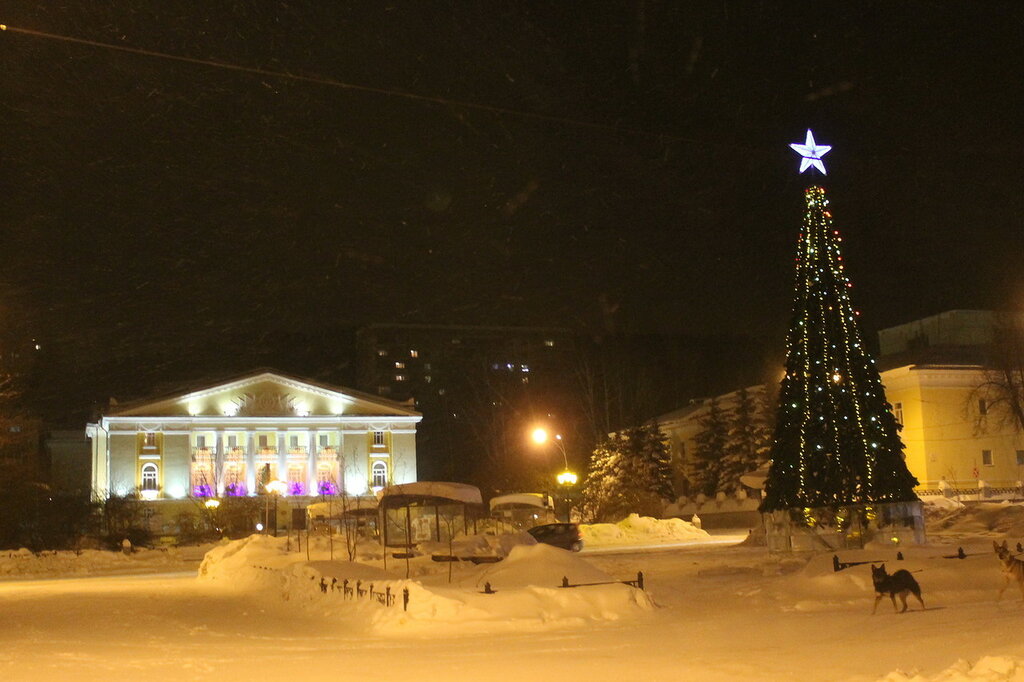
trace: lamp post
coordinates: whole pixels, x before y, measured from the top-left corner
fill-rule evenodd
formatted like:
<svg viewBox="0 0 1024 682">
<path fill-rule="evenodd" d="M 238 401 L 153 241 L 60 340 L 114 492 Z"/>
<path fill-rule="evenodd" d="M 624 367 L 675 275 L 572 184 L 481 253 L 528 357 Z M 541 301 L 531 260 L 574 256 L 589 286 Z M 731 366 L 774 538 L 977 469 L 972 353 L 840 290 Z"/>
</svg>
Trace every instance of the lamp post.
<svg viewBox="0 0 1024 682">
<path fill-rule="evenodd" d="M 572 503 L 571 492 L 578 480 L 577 474 L 570 470 L 567 459 L 567 455 L 563 439 L 561 434 L 554 434 L 554 442 L 563 459 L 564 470 L 555 476 L 561 493 L 561 497 L 565 504 L 564 521 L 569 521 Z M 532 441 L 541 446 L 548 441 L 549 437 L 547 430 L 542 427 L 536 427 L 531 434 Z"/>
<path fill-rule="evenodd" d="M 273 526 L 274 532 L 274 537 L 277 537 L 277 529 L 278 525 L 277 521 L 278 509 L 278 500 L 280 496 L 286 489 L 286 485 L 284 482 L 275 479 L 267 483 L 265 487 L 266 490 L 273 495 L 274 501 L 274 522 Z M 269 514 L 269 499 L 268 497 L 266 513 Z"/>
<path fill-rule="evenodd" d="M 217 511 L 221 503 L 217 498 L 209 498 L 203 503 L 208 512 L 215 531 L 220 532 L 220 529 L 217 517 L 218 516 Z"/>
</svg>

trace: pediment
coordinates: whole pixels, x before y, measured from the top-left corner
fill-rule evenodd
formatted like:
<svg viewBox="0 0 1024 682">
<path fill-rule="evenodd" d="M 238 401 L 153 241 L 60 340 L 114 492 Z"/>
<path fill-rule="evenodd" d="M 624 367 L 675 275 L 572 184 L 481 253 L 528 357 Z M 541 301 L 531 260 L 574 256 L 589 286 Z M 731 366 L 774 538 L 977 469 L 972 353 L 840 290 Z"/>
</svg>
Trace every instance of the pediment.
<svg viewBox="0 0 1024 682">
<path fill-rule="evenodd" d="M 377 417 L 421 416 L 406 405 L 342 387 L 333 387 L 271 372 L 263 372 L 242 378 L 171 396 L 114 407 L 106 416 L 213 416 L 246 418 L 334 416 L 339 415 Z"/>
</svg>

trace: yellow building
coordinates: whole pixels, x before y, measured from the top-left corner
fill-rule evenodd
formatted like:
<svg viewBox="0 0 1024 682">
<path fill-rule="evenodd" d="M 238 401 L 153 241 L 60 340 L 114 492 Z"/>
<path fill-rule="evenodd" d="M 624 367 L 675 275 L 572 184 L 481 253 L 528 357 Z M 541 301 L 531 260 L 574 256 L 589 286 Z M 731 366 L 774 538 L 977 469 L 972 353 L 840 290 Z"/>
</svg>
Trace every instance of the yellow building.
<svg viewBox="0 0 1024 682">
<path fill-rule="evenodd" d="M 95 498 L 137 493 L 145 499 L 156 500 L 255 495 L 267 481 L 276 479 L 285 483 L 284 495 L 299 498 L 343 491 L 351 495 L 363 495 L 390 485 L 416 481 L 416 427 L 422 416 L 404 404 L 342 388 L 328 386 L 274 372 L 261 370 L 229 381 L 170 396 L 114 406 L 95 423 L 86 426 L 92 449 L 92 487 Z"/>
</svg>

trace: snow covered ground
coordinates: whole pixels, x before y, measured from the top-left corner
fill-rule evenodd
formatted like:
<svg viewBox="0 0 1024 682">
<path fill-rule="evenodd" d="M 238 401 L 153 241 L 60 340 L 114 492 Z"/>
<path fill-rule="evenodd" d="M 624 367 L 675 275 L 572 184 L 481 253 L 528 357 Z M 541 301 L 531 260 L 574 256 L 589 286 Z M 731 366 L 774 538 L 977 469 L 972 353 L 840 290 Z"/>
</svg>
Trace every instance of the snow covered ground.
<svg viewBox="0 0 1024 682">
<path fill-rule="evenodd" d="M 986 505 L 930 512 L 932 546 L 903 549 L 905 561 L 897 562 L 892 548 L 839 552 L 842 561 L 885 560 L 890 571 L 907 567 L 922 585 L 927 610 L 896 615 L 885 601 L 873 617 L 869 564 L 833 572 L 831 553 L 806 560 L 769 558 L 762 548 L 694 543 L 682 548 L 580 556 L 544 546 L 511 546 L 507 559 L 497 564 L 454 563 L 450 566 L 421 558 L 410 560 L 410 581 L 405 580 L 406 562 L 389 560 L 388 573 L 373 559 L 359 564 L 285 551 L 269 537 L 222 546 L 209 555 L 201 579 L 190 573 L 0 581 L 0 680 L 161 680 L 243 678 L 266 680 L 370 677 L 376 680 L 710 680 L 886 680 L 891 682 L 953 680 L 1024 680 L 1024 604 L 1015 586 L 996 602 L 1002 580 L 990 540 L 1024 541 L 1024 506 Z M 410 590 L 410 610 L 345 600 L 339 591 L 321 593 L 318 580 L 347 577 Z M 646 595 L 620 584 L 563 589 L 556 586 L 562 575 L 577 583 L 634 578 L 637 570 L 645 571 Z M 963 546 L 966 559 L 946 559 Z M 482 594 L 487 581 L 497 594 Z"/>
</svg>

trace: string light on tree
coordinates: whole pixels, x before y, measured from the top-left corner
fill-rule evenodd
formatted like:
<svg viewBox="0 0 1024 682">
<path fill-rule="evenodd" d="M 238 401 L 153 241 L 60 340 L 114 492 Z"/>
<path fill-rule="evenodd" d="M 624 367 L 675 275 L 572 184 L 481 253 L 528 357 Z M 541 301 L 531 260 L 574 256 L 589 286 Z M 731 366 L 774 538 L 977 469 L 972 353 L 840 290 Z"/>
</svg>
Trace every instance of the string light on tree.
<svg viewBox="0 0 1024 682">
<path fill-rule="evenodd" d="M 865 351 L 849 292 L 851 288 L 841 253 L 839 231 L 834 227 L 825 188 L 815 184 L 805 189 L 805 211 L 797 249 L 793 316 L 787 340 L 787 365 L 781 388 L 774 442 L 762 511 L 917 500 L 912 488 L 918 484 L 905 465 L 895 420 L 887 403 L 874 359 Z M 789 146 L 801 156 L 800 173 L 810 169 L 826 173 L 821 159 L 832 147 L 818 144 L 808 129 L 805 144 L 794 143 Z"/>
</svg>

